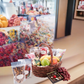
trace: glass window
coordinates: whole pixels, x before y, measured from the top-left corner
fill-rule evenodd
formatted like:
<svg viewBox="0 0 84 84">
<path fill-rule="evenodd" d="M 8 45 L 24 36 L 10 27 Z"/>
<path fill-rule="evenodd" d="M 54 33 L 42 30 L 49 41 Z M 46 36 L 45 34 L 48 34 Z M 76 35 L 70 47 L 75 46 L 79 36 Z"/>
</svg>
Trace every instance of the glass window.
<svg viewBox="0 0 84 84">
<path fill-rule="evenodd" d="M 3 2 L 9 2 L 11 0 L 3 0 Z"/>
<path fill-rule="evenodd" d="M 41 5 L 46 8 L 49 8 L 50 13 L 51 13 L 55 14 L 56 4 L 56 0 L 29 0 L 32 1 L 32 2 L 35 6 L 35 3 L 38 8 L 38 5 Z"/>
</svg>

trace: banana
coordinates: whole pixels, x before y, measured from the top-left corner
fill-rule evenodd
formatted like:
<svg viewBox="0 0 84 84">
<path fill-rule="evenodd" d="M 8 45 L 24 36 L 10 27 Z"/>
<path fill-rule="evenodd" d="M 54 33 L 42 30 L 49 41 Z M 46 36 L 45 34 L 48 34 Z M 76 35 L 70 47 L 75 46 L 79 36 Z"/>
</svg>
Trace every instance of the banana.
<svg viewBox="0 0 84 84">
<path fill-rule="evenodd" d="M 60 61 L 58 57 L 54 56 L 52 57 L 56 59 L 57 59 L 58 63 Z"/>
<path fill-rule="evenodd" d="M 44 58 L 50 59 L 50 56 L 46 55 L 44 57 L 43 55 L 40 59 L 41 62 Z"/>
<path fill-rule="evenodd" d="M 58 63 L 60 61 L 58 57 L 54 56 L 53 57 L 53 58 L 57 59 Z M 48 56 L 49 61 L 51 58 L 51 56 Z"/>
<path fill-rule="evenodd" d="M 49 61 L 51 58 L 51 56 L 45 55 L 46 56 L 42 56 L 40 59 L 41 62 L 44 58 L 47 58 Z M 52 57 L 56 59 L 57 59 L 58 63 L 60 61 L 58 57 L 54 56 Z"/>
</svg>

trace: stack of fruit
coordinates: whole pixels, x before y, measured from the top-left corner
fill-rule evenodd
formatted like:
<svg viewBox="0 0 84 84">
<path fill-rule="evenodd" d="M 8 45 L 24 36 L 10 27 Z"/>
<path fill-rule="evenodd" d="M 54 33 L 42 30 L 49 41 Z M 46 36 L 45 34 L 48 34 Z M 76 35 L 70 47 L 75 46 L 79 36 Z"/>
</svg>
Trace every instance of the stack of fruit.
<svg viewBox="0 0 84 84">
<path fill-rule="evenodd" d="M 51 61 L 51 56 L 45 55 L 44 57 L 43 55 L 40 59 L 41 63 L 42 66 L 46 66 L 50 65 Z M 55 56 L 53 56 L 53 64 L 57 64 L 58 61 L 59 63 L 59 58 Z"/>
<path fill-rule="evenodd" d="M 37 59 L 34 60 L 34 65 L 41 66 L 49 66 L 51 63 L 51 56 L 45 55 L 41 57 L 39 61 L 39 59 L 35 60 Z M 59 62 L 59 58 L 55 56 L 53 56 L 53 65 L 57 64 Z"/>
<path fill-rule="evenodd" d="M 14 14 L 14 16 L 13 14 L 8 22 L 8 26 L 10 27 L 15 26 L 19 26 L 20 24 L 20 20 L 17 15 Z"/>
<path fill-rule="evenodd" d="M 19 17 L 16 15 L 14 13 L 8 21 L 7 18 L 5 16 L 1 15 L 0 16 L 0 28 L 10 27 L 15 26 L 19 26 L 21 21 L 26 20 L 26 19 L 22 17 Z"/>
<path fill-rule="evenodd" d="M 6 17 L 2 15 L 0 15 L 0 28 L 3 28 L 8 26 L 8 21 Z"/>
</svg>

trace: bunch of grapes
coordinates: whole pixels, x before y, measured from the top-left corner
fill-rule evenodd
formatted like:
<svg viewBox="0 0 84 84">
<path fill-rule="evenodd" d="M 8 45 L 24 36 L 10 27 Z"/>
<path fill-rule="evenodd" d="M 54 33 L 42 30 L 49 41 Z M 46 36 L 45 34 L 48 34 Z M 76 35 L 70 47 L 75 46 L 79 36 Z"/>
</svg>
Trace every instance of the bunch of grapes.
<svg viewBox="0 0 84 84">
<path fill-rule="evenodd" d="M 8 37 L 4 34 L 5 33 L 0 32 L 0 46 L 4 45 L 5 43 L 6 45 L 6 41 Z"/>
<path fill-rule="evenodd" d="M 65 68 L 66 67 L 61 67 L 56 70 L 63 76 L 63 80 L 65 81 L 66 79 L 67 81 L 70 80 L 70 75 Z"/>
</svg>

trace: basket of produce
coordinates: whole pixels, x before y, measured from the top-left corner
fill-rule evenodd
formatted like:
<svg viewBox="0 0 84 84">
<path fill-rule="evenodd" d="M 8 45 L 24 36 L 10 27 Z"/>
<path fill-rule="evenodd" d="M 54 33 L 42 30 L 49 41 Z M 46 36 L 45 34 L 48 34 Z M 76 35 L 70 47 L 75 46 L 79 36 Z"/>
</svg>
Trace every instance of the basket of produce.
<svg viewBox="0 0 84 84">
<path fill-rule="evenodd" d="M 43 45 L 47 47 L 48 47 L 49 51 L 51 56 L 45 55 L 41 57 L 40 56 L 40 61 L 38 62 L 39 64 L 39 66 L 33 64 L 32 67 L 33 74 L 38 77 L 47 77 L 47 73 L 49 73 L 55 70 L 61 66 L 62 63 L 63 62 L 58 60 L 60 59 L 56 60 L 53 56 L 53 55 L 51 47 L 44 43 L 42 43 L 38 46 L 41 47 Z"/>
</svg>

